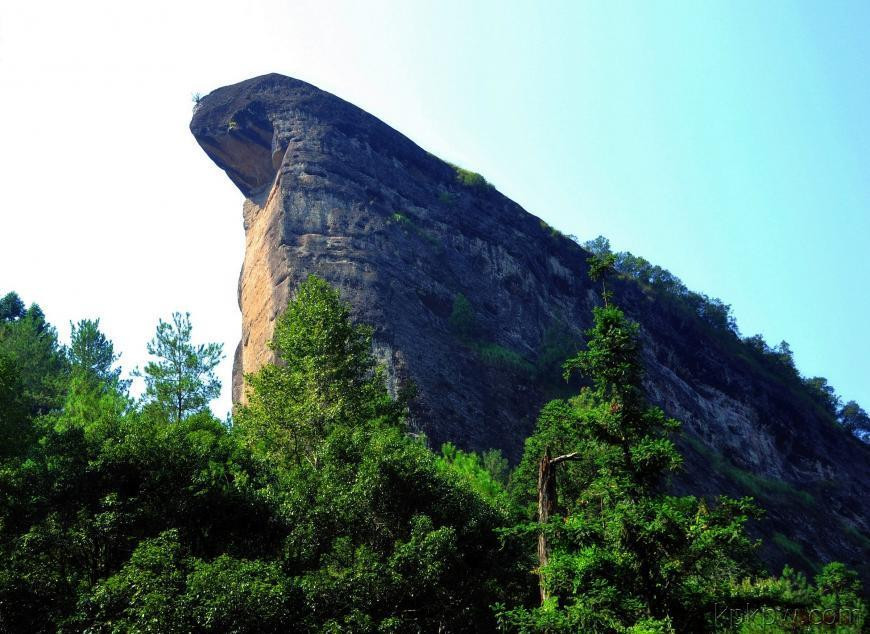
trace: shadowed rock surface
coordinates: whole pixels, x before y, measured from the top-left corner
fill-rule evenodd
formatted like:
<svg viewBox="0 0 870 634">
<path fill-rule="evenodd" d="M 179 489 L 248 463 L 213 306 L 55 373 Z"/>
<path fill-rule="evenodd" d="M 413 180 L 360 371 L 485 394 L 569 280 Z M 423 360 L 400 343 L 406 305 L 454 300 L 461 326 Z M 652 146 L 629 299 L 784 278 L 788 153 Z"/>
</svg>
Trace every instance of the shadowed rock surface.
<svg viewBox="0 0 870 634">
<path fill-rule="evenodd" d="M 542 404 L 567 391 L 557 366 L 580 345 L 599 295 L 587 275 L 587 252 L 478 178 L 443 162 L 368 113 L 305 82 L 274 74 L 218 89 L 200 101 L 190 127 L 201 147 L 242 191 L 246 251 L 238 288 L 244 329 L 235 360 L 233 397 L 243 398 L 242 377 L 272 358 L 267 346 L 274 320 L 299 282 L 313 272 L 337 286 L 354 307 L 356 319 L 374 326 L 376 351 L 389 370 L 391 383 L 413 381 L 420 391 L 412 409 L 413 425 L 435 445 L 448 440 L 470 449 L 499 448 L 515 460 Z M 641 326 L 650 397 L 685 425 L 681 447 L 686 457 L 686 473 L 673 484 L 679 491 L 756 495 L 769 514 L 756 529 L 766 536 L 765 557 L 776 572 L 786 561 L 807 571 L 811 562 L 844 561 L 870 580 L 870 449 L 844 432 L 800 389 L 755 363 L 735 335 L 715 331 L 698 316 L 629 280 L 618 280 L 615 299 Z"/>
</svg>

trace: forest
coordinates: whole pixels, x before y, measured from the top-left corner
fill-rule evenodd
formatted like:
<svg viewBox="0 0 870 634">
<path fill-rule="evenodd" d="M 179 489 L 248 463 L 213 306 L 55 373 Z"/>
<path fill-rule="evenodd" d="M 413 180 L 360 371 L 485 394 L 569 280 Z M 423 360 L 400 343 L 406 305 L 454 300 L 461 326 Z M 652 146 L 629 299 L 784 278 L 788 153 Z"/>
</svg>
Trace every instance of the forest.
<svg viewBox="0 0 870 634">
<path fill-rule="evenodd" d="M 681 425 L 646 400 L 637 326 L 612 302 L 606 276 L 643 264 L 600 248 L 590 267 L 603 289 L 585 345 L 563 361 L 564 378 L 578 378 L 582 386 L 572 396 L 545 404 L 518 464 L 510 466 L 498 451 L 470 452 L 449 444 L 435 448 L 406 425 L 411 384 L 391 395 L 371 347 L 372 328 L 353 321 L 350 308 L 336 289 L 314 275 L 302 283 L 276 323 L 271 345 L 277 360 L 246 377 L 247 397 L 226 421 L 215 417 L 208 406 L 221 390 L 214 371 L 224 352 L 219 344 L 195 344 L 190 315 L 179 313 L 160 321 L 147 348 L 153 360 L 138 372 L 146 388 L 135 398 L 118 364 L 119 355 L 94 318 L 73 323 L 70 344 L 64 346 L 36 303 L 28 308 L 14 291 L 0 301 L 0 629 L 5 632 L 717 632 L 865 631 L 866 595 L 855 572 L 838 562 L 823 562 L 813 577 L 792 569 L 766 571 L 746 522 L 763 519 L 763 511 L 752 498 L 676 496 L 667 485 L 682 463 L 674 439 Z M 786 354 L 766 347 L 764 355 Z"/>
</svg>

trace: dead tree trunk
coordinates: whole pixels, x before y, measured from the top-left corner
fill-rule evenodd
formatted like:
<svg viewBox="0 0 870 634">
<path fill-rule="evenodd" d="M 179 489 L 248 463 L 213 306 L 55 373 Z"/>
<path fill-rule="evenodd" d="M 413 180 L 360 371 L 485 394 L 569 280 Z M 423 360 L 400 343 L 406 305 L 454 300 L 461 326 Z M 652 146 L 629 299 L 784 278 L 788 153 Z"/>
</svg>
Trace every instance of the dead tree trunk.
<svg viewBox="0 0 870 634">
<path fill-rule="evenodd" d="M 541 528 L 538 538 L 539 582 L 541 600 L 542 604 L 548 599 L 549 593 L 544 583 L 541 569 L 547 564 L 549 556 L 549 546 L 544 528 L 555 508 L 555 481 L 553 467 L 549 452 L 546 452 L 539 462 L 538 483 L 538 521 Z"/>
<path fill-rule="evenodd" d="M 544 583 L 541 570 L 548 562 L 550 549 L 546 535 L 545 526 L 556 510 L 557 502 L 556 482 L 555 478 L 556 472 L 555 468 L 559 463 L 570 460 L 580 460 L 579 452 L 567 454 L 551 459 L 549 451 L 546 451 L 539 463 L 538 482 L 538 521 L 541 528 L 538 538 L 538 553 L 539 565 L 538 569 L 540 593 L 542 605 L 549 597 L 549 592 Z"/>
</svg>

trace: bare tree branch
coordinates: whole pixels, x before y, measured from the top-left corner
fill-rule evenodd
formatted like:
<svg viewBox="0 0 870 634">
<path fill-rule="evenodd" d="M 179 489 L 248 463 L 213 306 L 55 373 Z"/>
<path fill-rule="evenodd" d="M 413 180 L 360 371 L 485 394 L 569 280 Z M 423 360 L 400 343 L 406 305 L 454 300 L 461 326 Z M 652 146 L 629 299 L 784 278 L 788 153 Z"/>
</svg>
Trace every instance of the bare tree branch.
<svg viewBox="0 0 870 634">
<path fill-rule="evenodd" d="M 550 461 L 551 465 L 557 464 L 561 462 L 573 460 L 580 460 L 582 457 L 580 452 L 573 452 L 555 458 Z"/>
</svg>

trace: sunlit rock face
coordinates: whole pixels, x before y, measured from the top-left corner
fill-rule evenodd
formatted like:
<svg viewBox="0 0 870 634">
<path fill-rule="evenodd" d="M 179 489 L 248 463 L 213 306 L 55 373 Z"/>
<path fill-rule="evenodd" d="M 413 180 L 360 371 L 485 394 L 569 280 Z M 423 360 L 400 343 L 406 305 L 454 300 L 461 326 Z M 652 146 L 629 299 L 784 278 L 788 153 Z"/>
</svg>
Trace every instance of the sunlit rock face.
<svg viewBox="0 0 870 634">
<path fill-rule="evenodd" d="M 273 358 L 267 346 L 277 316 L 300 281 L 313 272 L 331 282 L 353 306 L 356 318 L 375 327 L 375 353 L 386 364 L 392 387 L 411 380 L 420 392 L 412 407 L 412 427 L 425 433 L 434 447 L 447 440 L 474 449 L 498 447 L 515 460 L 542 404 L 567 390 L 558 370 L 559 361 L 580 343 L 599 295 L 587 275 L 587 252 L 484 183 L 464 176 L 367 112 L 304 82 L 272 73 L 217 90 L 201 99 L 190 126 L 201 147 L 244 193 L 245 256 L 238 288 L 244 327 L 235 362 L 233 394 L 236 401 L 243 399 L 243 376 Z M 685 423 L 686 473 L 674 482 L 675 489 L 697 493 L 763 494 L 768 514 L 762 532 L 780 531 L 798 544 L 809 561 L 842 560 L 860 569 L 866 579 L 870 528 L 870 451 L 857 440 L 835 429 L 822 413 L 794 394 L 793 387 L 760 370 L 741 354 L 738 342 L 714 333 L 700 320 L 630 282 L 617 281 L 616 300 L 641 326 L 650 398 Z M 764 555 L 775 569 L 787 561 L 806 569 L 803 559 L 768 546 Z M 462 318 L 462 297 L 468 301 L 471 317 Z"/>
</svg>

